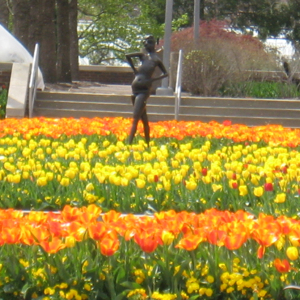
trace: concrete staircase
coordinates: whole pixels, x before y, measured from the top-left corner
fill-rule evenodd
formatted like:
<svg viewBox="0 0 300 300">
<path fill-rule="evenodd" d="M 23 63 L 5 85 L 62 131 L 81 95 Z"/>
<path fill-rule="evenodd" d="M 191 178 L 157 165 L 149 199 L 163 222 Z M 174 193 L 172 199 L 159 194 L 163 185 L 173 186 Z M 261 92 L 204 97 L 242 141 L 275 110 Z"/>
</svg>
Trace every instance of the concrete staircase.
<svg viewBox="0 0 300 300">
<path fill-rule="evenodd" d="M 196 120 L 206 122 L 213 121 L 222 122 L 229 119 L 233 124 L 244 124 L 250 126 L 258 126 L 270 124 L 279 124 L 286 127 L 296 128 L 300 128 L 300 100 L 296 99 L 263 99 L 241 98 L 213 98 L 182 96 L 178 120 L 192 121 Z M 84 118 L 103 117 L 117 117 L 132 118 L 132 105 L 130 99 L 130 95 L 69 93 L 42 92 L 38 92 L 33 112 L 33 117 L 38 117 L 40 116 L 58 118 L 65 117 Z M 147 110 L 149 117 L 149 121 L 154 122 L 175 119 L 175 96 L 163 96 L 151 95 L 147 104 Z"/>
</svg>

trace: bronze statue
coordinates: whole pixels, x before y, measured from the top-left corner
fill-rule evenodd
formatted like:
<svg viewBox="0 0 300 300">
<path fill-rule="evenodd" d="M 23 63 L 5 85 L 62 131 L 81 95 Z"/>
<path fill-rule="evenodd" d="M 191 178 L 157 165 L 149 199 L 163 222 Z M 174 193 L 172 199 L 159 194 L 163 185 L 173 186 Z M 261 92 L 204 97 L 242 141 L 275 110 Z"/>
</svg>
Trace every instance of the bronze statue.
<svg viewBox="0 0 300 300">
<path fill-rule="evenodd" d="M 126 54 L 126 58 L 129 64 L 134 71 L 135 77 L 132 83 L 132 93 L 131 100 L 134 107 L 133 110 L 133 121 L 129 137 L 129 144 L 132 144 L 139 120 L 141 119 L 143 124 L 146 143 L 147 143 L 149 147 L 150 137 L 150 130 L 146 108 L 146 102 L 150 95 L 151 91 L 152 82 L 169 76 L 161 60 L 158 56 L 155 50 L 155 46 L 156 42 L 153 36 L 148 36 L 143 40 L 144 48 L 144 52 Z M 154 72 L 156 67 L 158 67 L 162 70 L 162 75 L 152 78 Z M 136 68 L 132 58 L 138 58 L 140 61 L 140 66 Z"/>
</svg>

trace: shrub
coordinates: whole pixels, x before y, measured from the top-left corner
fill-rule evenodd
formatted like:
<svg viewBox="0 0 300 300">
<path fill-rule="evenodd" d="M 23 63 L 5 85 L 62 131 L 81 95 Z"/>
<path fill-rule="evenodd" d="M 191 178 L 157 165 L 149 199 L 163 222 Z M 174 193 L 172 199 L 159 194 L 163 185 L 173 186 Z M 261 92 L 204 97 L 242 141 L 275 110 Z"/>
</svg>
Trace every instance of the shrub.
<svg viewBox="0 0 300 300">
<path fill-rule="evenodd" d="M 0 87 L 0 119 L 4 119 L 6 115 L 6 111 L 7 99 L 8 94 L 7 89 L 5 85 L 2 85 L 2 87 Z"/>
<path fill-rule="evenodd" d="M 223 86 L 220 90 L 221 96 L 236 97 L 246 97 L 261 98 L 278 99 L 295 98 L 300 97 L 300 93 L 297 88 L 297 86 L 291 83 L 285 82 L 258 82 L 250 81 L 248 82 L 244 82 L 234 83 L 230 85 Z"/>
<path fill-rule="evenodd" d="M 227 69 L 222 58 L 217 51 L 212 50 L 208 52 L 201 50 L 192 50 L 185 56 L 183 73 L 184 75 L 184 88 L 193 94 L 198 94 L 206 96 L 214 96 L 218 91 L 224 83 L 226 81 Z"/>
<path fill-rule="evenodd" d="M 263 43 L 256 38 L 249 35 L 244 35 L 231 32 L 226 29 L 226 23 L 218 21 L 212 21 L 208 22 L 202 22 L 200 28 L 200 36 L 199 43 L 195 44 L 193 40 L 193 27 L 184 29 L 173 34 L 171 40 L 171 50 L 175 52 L 182 48 L 184 55 L 184 65 L 182 86 L 185 90 L 194 94 L 198 94 L 206 96 L 214 96 L 219 95 L 219 90 L 221 86 L 228 85 L 249 80 L 252 70 L 272 70 L 276 69 L 276 61 L 273 54 L 265 52 Z"/>
</svg>

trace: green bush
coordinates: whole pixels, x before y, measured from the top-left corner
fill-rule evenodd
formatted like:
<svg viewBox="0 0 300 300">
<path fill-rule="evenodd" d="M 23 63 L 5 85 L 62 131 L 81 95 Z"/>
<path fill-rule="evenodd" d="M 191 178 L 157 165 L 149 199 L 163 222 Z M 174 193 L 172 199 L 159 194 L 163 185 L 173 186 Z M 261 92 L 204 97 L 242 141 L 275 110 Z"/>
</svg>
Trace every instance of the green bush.
<svg viewBox="0 0 300 300">
<path fill-rule="evenodd" d="M 266 52 L 263 43 L 256 38 L 248 35 L 237 34 L 226 29 L 226 24 L 215 21 L 201 23 L 199 43 L 195 43 L 193 39 L 193 32 L 192 28 L 187 28 L 172 35 L 171 46 L 173 51 L 183 50 L 184 54 L 182 84 L 183 89 L 192 94 L 204 96 L 220 96 L 220 90 L 222 86 L 230 87 L 248 81 L 252 78 L 252 73 L 258 70 L 263 71 L 276 70 L 278 68 L 274 54 Z"/>
<path fill-rule="evenodd" d="M 5 85 L 4 84 L 1 88 L 0 86 L 0 119 L 4 119 L 6 115 L 6 111 L 7 99 L 8 94 L 7 89 Z"/>
<path fill-rule="evenodd" d="M 296 85 L 290 83 L 280 82 L 255 82 L 250 81 L 246 82 L 241 82 L 224 85 L 219 91 L 221 96 L 234 97 L 243 97 L 264 98 L 277 99 L 291 98 L 295 98 L 300 97 L 300 93 L 298 90 Z"/>
<path fill-rule="evenodd" d="M 192 94 L 208 96 L 214 96 L 226 81 L 227 75 L 227 69 L 218 51 L 214 51 L 192 50 L 185 56 L 184 65 L 184 88 Z"/>
</svg>

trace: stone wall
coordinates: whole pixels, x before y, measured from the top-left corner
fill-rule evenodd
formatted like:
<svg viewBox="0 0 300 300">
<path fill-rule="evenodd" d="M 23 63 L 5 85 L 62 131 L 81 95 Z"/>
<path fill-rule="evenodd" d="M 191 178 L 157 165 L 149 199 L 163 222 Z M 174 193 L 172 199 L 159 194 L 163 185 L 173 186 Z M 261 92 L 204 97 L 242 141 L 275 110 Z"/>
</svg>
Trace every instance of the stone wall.
<svg viewBox="0 0 300 300">
<path fill-rule="evenodd" d="M 134 75 L 132 69 L 129 67 L 98 66 L 97 66 L 79 66 L 79 80 L 82 81 L 94 82 L 106 84 L 118 84 L 131 85 Z M 286 76 L 284 72 L 257 72 L 251 75 L 253 80 L 257 80 L 259 81 L 263 79 L 267 81 L 279 81 L 286 80 Z M 11 71 L 11 64 L 4 64 L 0 64 L 0 85 L 9 84 Z M 175 87 L 176 74 L 176 64 L 170 67 L 175 71 L 171 71 L 170 78 L 171 87 Z M 299 73 L 294 75 L 294 76 L 298 78 L 300 77 Z M 160 82 L 155 82 L 155 85 L 160 86 Z"/>
<path fill-rule="evenodd" d="M 79 80 L 82 81 L 96 82 L 106 84 L 119 84 L 130 85 L 134 77 L 133 71 L 127 67 L 117 67 L 95 66 L 80 66 L 79 71 Z M 7 68 L 0 68 L 0 83 L 1 85 L 5 84 L 8 85 L 10 80 L 11 69 L 7 70 Z"/>
<path fill-rule="evenodd" d="M 97 82 L 105 84 L 119 84 L 130 85 L 134 77 L 134 74 L 131 68 L 127 67 L 118 67 L 96 66 L 80 66 L 79 71 L 79 80 L 82 81 Z"/>
</svg>

